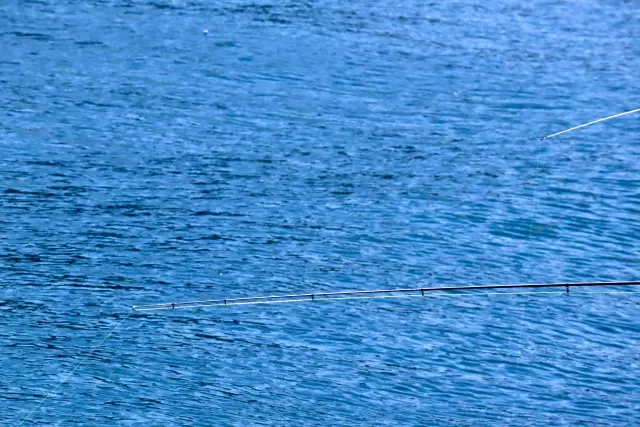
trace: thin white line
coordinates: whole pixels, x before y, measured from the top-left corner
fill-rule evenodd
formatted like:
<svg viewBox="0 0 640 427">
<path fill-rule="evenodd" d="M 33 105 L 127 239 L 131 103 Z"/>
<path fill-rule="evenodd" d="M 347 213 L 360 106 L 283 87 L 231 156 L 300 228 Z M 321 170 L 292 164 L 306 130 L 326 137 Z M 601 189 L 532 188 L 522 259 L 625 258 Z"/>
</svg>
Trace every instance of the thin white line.
<svg viewBox="0 0 640 427">
<path fill-rule="evenodd" d="M 545 140 L 575 130 L 595 124 L 601 122 L 618 117 L 638 112 L 640 112 L 640 109 L 637 109 L 625 112 L 606 117 L 586 123 L 577 126 L 546 136 L 541 137 L 540 140 Z"/>
<path fill-rule="evenodd" d="M 536 217 L 537 217 L 538 199 L 537 195 L 539 182 L 538 175 L 540 175 L 541 169 L 541 155 L 539 152 L 536 158 L 536 166 L 533 177 L 534 181 L 532 199 L 532 206 L 530 218 L 529 234 L 527 240 L 527 251 L 529 255 L 529 265 L 525 266 L 529 280 L 532 280 L 531 267 L 530 265 L 534 258 L 534 254 L 532 250 L 532 243 Z M 519 302 L 516 302 L 516 310 L 520 310 L 521 312 L 520 320 L 516 326 L 515 332 L 520 334 L 518 341 L 522 342 L 519 354 L 516 358 L 514 374 L 518 376 L 518 371 L 520 367 L 524 351 L 523 350 L 524 344 L 523 340 L 524 336 L 523 329 L 523 324 L 526 307 L 523 308 L 522 304 L 523 300 Z M 516 408 L 516 403 L 515 399 L 512 408 L 512 420 L 515 416 Z"/>
<path fill-rule="evenodd" d="M 41 406 L 62 384 L 66 382 L 71 375 L 85 362 L 87 358 L 97 350 L 116 330 L 133 312 L 129 312 L 99 343 L 91 349 L 91 351 L 85 355 L 85 356 L 58 384 L 55 388 L 51 390 L 41 402 L 26 416 L 21 420 L 17 427 L 19 427 Z"/>
</svg>

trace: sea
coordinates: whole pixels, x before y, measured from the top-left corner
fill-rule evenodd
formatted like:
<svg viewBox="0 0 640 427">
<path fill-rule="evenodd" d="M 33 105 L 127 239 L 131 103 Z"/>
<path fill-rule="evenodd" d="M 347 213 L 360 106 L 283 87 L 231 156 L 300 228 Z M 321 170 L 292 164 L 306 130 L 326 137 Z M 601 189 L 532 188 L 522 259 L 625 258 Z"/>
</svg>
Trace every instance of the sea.
<svg viewBox="0 0 640 427">
<path fill-rule="evenodd" d="M 640 3 L 633 0 L 456 0 L 448 1 L 384 0 L 3 0 L 0 9 L 0 426 L 640 426 L 640 290 L 634 287 L 476 293 L 472 295 L 434 293 L 418 298 L 371 299 L 230 306 L 143 312 L 130 310 L 136 304 L 355 290 L 524 283 L 640 280 L 640 172 L 639 115 L 632 114 L 544 140 L 538 138 L 586 122 L 640 107 Z"/>
</svg>

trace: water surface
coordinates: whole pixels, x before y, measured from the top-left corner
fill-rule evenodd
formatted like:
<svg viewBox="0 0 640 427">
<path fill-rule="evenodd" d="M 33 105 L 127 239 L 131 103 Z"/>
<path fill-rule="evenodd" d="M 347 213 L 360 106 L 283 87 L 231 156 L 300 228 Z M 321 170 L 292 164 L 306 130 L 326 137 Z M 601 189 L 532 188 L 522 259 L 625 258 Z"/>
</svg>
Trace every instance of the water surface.
<svg viewBox="0 0 640 427">
<path fill-rule="evenodd" d="M 72 2 L 41 0 L 0 4 L 0 266 L 0 422 L 16 426 L 126 314 L 131 305 L 177 300 L 352 289 L 525 282 L 638 279 L 640 228 L 638 117 L 630 116 L 542 142 L 535 138 L 586 121 L 638 107 L 639 5 L 628 1 L 515 1 L 426 3 L 414 1 L 211 2 L 198 0 Z M 342 302 L 166 312 L 131 316 L 24 425 L 337 426 L 640 425 L 639 341 L 640 299 L 636 294 L 571 295 L 495 296 Z"/>
</svg>

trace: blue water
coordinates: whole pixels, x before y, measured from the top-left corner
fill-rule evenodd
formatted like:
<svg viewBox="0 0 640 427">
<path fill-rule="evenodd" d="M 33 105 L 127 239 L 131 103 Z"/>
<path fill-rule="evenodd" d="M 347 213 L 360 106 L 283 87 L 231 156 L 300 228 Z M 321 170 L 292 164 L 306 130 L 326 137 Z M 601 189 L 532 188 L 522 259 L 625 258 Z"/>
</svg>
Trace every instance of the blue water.
<svg viewBox="0 0 640 427">
<path fill-rule="evenodd" d="M 0 424 L 16 426 L 130 311 L 130 305 L 178 300 L 353 289 L 524 282 L 640 279 L 640 151 L 637 116 L 629 116 L 543 142 L 535 138 L 585 121 L 640 107 L 637 79 L 640 62 L 640 4 L 632 1 L 469 1 L 428 3 L 417 1 L 212 2 L 203 0 L 8 1 L 0 6 Z M 134 426 L 447 426 L 640 425 L 640 293 L 583 295 L 563 295 L 443 297 L 241 307 L 134 314 L 35 411 L 23 425 Z"/>
</svg>

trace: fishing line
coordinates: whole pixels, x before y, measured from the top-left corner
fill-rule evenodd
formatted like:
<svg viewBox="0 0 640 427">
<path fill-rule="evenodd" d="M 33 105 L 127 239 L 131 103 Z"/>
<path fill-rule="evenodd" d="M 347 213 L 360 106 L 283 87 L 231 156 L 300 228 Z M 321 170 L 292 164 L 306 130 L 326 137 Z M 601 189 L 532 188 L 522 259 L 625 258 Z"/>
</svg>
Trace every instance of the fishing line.
<svg viewBox="0 0 640 427">
<path fill-rule="evenodd" d="M 541 137 L 540 140 L 544 140 L 552 138 L 569 132 L 575 130 L 586 127 L 591 125 L 609 120 L 615 118 L 620 117 L 634 113 L 640 112 L 640 108 L 632 110 L 602 118 L 572 127 L 553 134 Z"/>
<path fill-rule="evenodd" d="M 541 154 L 539 151 L 536 156 L 536 166 L 534 170 L 533 180 L 534 180 L 532 195 L 532 203 L 530 219 L 529 233 L 527 239 L 527 253 L 529 257 L 528 265 L 524 265 L 527 271 L 528 279 L 532 281 L 532 264 L 534 259 L 534 255 L 532 249 L 533 233 L 535 226 L 535 219 L 537 215 L 538 196 L 537 198 L 539 181 L 538 176 L 540 175 L 541 167 Z M 516 301 L 516 311 L 520 310 L 521 314 L 520 319 L 516 327 L 516 333 L 519 333 L 519 337 L 517 342 L 521 342 L 524 346 L 523 340 L 524 336 L 523 326 L 525 313 L 526 310 L 521 307 L 525 300 Z M 515 365 L 515 372 L 517 373 L 520 367 L 522 358 L 524 353 L 521 346 L 519 354 L 516 356 Z M 513 417 L 515 417 L 516 400 L 512 406 Z"/>
<path fill-rule="evenodd" d="M 21 420 L 17 427 L 20 427 L 41 405 L 45 403 L 54 392 L 71 377 L 71 376 L 87 359 L 90 356 L 118 329 L 125 320 L 131 316 L 132 312 L 131 310 L 123 319 L 119 321 L 113 329 L 95 346 L 90 350 L 80 362 L 76 364 L 74 368 L 60 381 L 30 413 Z"/>
</svg>

